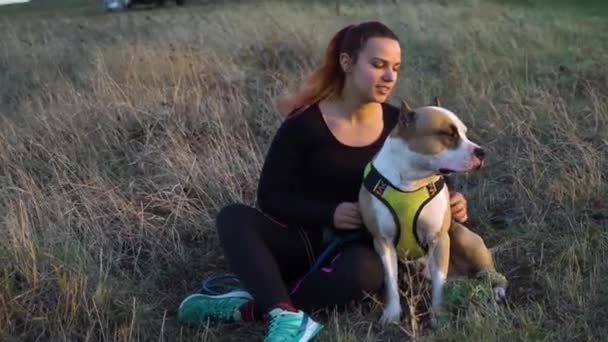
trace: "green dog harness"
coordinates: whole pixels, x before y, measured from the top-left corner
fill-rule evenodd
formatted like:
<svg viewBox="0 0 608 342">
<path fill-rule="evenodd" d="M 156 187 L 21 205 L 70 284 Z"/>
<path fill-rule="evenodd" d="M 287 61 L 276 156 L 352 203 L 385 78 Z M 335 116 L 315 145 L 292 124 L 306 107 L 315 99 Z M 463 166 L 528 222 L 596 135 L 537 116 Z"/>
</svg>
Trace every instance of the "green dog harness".
<svg viewBox="0 0 608 342">
<path fill-rule="evenodd" d="M 403 191 L 398 189 L 383 176 L 378 171 L 370 162 L 365 166 L 363 184 L 374 196 L 384 203 L 391 212 L 397 228 L 397 234 L 394 242 L 396 246 L 397 255 L 402 258 L 415 259 L 423 256 L 427 253 L 428 246 L 423 246 L 416 233 L 416 228 L 418 217 L 425 205 L 431 201 L 444 187 L 444 181 L 442 176 L 436 181 L 413 191 Z"/>
</svg>

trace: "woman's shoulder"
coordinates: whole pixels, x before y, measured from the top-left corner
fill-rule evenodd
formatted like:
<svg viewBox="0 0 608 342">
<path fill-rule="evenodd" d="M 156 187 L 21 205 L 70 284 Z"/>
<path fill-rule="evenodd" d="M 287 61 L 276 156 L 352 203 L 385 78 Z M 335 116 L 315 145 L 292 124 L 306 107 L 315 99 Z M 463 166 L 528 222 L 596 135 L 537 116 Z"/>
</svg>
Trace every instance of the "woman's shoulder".
<svg viewBox="0 0 608 342">
<path fill-rule="evenodd" d="M 286 117 L 283 122 L 281 126 L 285 126 L 291 130 L 304 130 L 309 129 L 318 124 L 318 119 L 320 118 L 318 105 L 319 104 L 315 103 L 303 109 Z"/>
<path fill-rule="evenodd" d="M 298 112 L 290 115 L 283 119 L 276 133 L 282 136 L 288 136 L 292 139 L 298 140 L 305 139 L 309 139 L 309 135 L 313 132 L 318 131 L 318 124 L 319 114 L 317 105 L 313 104 Z"/>
</svg>

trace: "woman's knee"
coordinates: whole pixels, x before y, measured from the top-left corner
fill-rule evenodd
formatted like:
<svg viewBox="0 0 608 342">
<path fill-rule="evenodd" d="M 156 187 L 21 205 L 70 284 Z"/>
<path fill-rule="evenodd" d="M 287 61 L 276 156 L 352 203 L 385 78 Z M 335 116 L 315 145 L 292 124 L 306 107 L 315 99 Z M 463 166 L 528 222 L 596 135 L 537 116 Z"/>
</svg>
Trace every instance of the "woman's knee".
<svg viewBox="0 0 608 342">
<path fill-rule="evenodd" d="M 243 226 L 243 222 L 247 222 L 251 216 L 251 212 L 255 209 L 248 206 L 244 204 L 238 203 L 233 203 L 225 206 L 220 210 L 215 219 L 216 227 L 220 236 L 225 233 L 232 232 L 238 229 Z"/>
</svg>

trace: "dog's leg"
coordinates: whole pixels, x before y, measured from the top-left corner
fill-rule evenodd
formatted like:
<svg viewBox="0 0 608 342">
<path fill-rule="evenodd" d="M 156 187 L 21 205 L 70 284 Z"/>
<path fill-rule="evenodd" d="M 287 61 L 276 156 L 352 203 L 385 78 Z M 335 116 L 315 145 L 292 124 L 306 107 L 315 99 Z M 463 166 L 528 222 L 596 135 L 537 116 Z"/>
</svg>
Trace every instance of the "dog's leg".
<svg viewBox="0 0 608 342">
<path fill-rule="evenodd" d="M 398 261 L 396 251 L 394 246 L 389 239 L 384 237 L 374 238 L 374 246 L 382 261 L 384 267 L 385 277 L 384 281 L 385 293 L 385 307 L 380 322 L 384 325 L 391 322 L 396 322 L 400 320 L 401 312 L 401 308 L 398 287 Z"/>
<path fill-rule="evenodd" d="M 452 222 L 449 232 L 449 234 L 451 241 L 451 248 L 454 254 L 466 259 L 467 264 L 473 272 L 478 272 L 484 270 L 494 270 L 494 265 L 491 253 L 480 236 L 457 222 Z"/>
<path fill-rule="evenodd" d="M 449 235 L 450 235 L 452 255 L 460 260 L 459 264 L 464 264 L 470 273 L 477 274 L 480 272 L 488 272 L 491 274 L 497 274 L 491 253 L 480 236 L 459 223 L 453 222 L 450 228 Z M 495 300 L 499 302 L 503 301 L 506 296 L 507 281 L 501 277 L 497 278 L 492 285 L 494 293 Z"/>
<path fill-rule="evenodd" d="M 431 326 L 436 327 L 441 310 L 442 300 L 442 294 L 444 283 L 445 283 L 449 266 L 450 240 L 449 236 L 446 232 L 442 232 L 429 244 L 430 260 L 430 266 L 432 285 L 432 297 L 431 320 Z"/>
</svg>

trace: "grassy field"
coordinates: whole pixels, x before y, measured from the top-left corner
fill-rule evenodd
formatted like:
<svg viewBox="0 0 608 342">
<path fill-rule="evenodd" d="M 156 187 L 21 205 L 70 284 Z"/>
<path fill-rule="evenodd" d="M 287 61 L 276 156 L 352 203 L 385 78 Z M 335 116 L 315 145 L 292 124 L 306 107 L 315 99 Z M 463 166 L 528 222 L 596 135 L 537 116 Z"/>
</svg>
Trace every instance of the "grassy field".
<svg viewBox="0 0 608 342">
<path fill-rule="evenodd" d="M 423 309 L 429 290 L 421 285 L 404 289 L 404 305 L 419 306 L 417 313 L 404 318 L 402 324 L 382 329 L 376 324 L 383 308 L 377 297 L 339 309 L 316 312 L 312 315 L 326 324 L 319 341 L 400 341 L 412 337 L 422 340 L 525 341 L 602 340 L 608 333 L 604 318 L 608 316 L 608 159 L 608 26 L 606 6 L 597 1 L 547 6 L 543 1 L 389 1 L 368 2 L 344 1 L 338 18 L 333 3 L 258 3 L 202 4 L 109 14 L 85 1 L 65 0 L 66 12 L 48 7 L 0 7 L 0 50 L 0 340 L 124 341 L 128 340 L 229 341 L 255 340 L 263 331 L 262 324 L 211 324 L 198 330 L 180 327 L 175 321 L 176 306 L 205 276 L 227 270 L 214 229 L 214 216 L 223 205 L 236 201 L 253 204 L 257 179 L 268 143 L 283 118 L 272 108 L 271 99 L 317 64 L 331 35 L 344 24 L 378 18 L 393 27 L 402 40 L 404 69 L 390 102 L 405 98 L 413 105 L 423 105 L 436 95 L 468 124 L 471 137 L 488 148 L 488 167 L 477 173 L 456 177 L 457 186 L 468 198 L 472 229 L 480 233 L 490 246 L 497 247 L 497 265 L 510 278 L 507 306 L 497 309 L 479 305 L 453 315 L 437 332 L 425 329 Z"/>
</svg>

